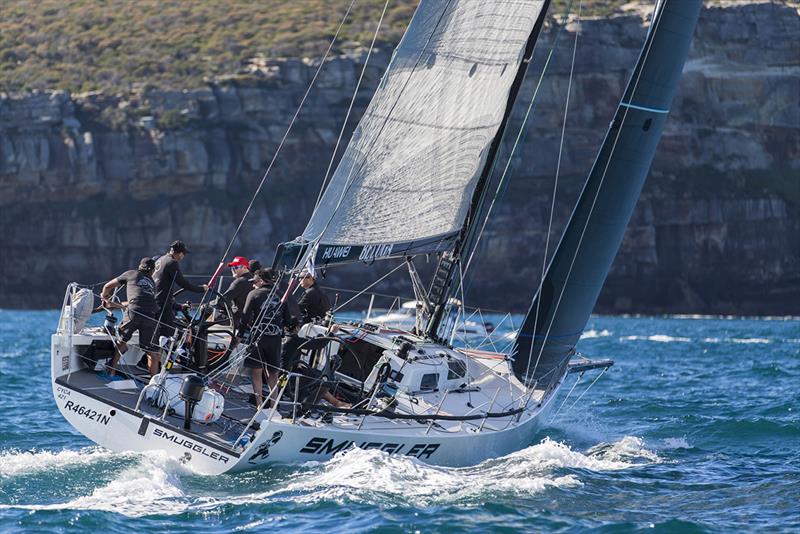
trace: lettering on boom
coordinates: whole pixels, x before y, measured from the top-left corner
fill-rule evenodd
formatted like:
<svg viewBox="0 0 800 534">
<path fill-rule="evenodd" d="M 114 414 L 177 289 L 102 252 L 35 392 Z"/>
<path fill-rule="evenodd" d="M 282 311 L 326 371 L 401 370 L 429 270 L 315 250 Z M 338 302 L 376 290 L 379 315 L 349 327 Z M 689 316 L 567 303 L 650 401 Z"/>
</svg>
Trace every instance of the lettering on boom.
<svg viewBox="0 0 800 534">
<path fill-rule="evenodd" d="M 351 246 L 328 246 L 323 250 L 321 258 L 324 261 L 335 259 L 343 259 L 348 257 L 351 251 Z"/>
<path fill-rule="evenodd" d="M 298 452 L 307 454 L 328 455 L 332 455 L 352 447 L 357 446 L 363 449 L 378 449 L 390 454 L 398 454 L 415 457 L 419 459 L 428 459 L 437 451 L 440 446 L 438 443 L 420 444 L 414 444 L 407 448 L 405 444 L 374 442 L 364 442 L 357 444 L 353 441 L 345 440 L 337 444 L 333 439 L 319 437 L 315 437 L 310 439 L 304 447 Z"/>
<path fill-rule="evenodd" d="M 392 252 L 393 248 L 393 244 L 386 244 L 382 245 L 370 245 L 364 246 L 359 256 L 359 260 L 367 262 L 389 256 Z"/>
</svg>

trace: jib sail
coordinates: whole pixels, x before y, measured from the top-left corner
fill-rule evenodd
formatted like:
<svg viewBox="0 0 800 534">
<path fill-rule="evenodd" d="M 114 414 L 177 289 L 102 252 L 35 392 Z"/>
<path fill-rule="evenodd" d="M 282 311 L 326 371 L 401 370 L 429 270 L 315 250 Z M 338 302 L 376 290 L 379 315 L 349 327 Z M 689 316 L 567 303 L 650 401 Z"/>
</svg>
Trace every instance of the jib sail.
<svg viewBox="0 0 800 534">
<path fill-rule="evenodd" d="M 648 172 L 682 72 L 702 0 L 662 0 L 656 8 L 646 40 L 628 86 L 621 101 L 569 222 L 518 335 L 513 352 L 513 369 L 520 380 L 547 389 L 562 377 L 568 361 L 593 309 L 612 262 L 617 252 Z"/>
</svg>

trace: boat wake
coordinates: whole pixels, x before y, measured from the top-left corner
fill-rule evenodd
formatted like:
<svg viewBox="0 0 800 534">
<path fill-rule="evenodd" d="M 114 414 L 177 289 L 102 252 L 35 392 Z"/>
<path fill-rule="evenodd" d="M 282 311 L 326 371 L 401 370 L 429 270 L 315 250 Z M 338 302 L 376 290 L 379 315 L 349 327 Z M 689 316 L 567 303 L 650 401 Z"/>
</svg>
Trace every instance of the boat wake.
<svg viewBox="0 0 800 534">
<path fill-rule="evenodd" d="M 30 510 L 86 510 L 118 513 L 130 517 L 179 514 L 185 512 L 208 513 L 226 506 L 276 504 L 305 505 L 323 502 L 370 504 L 389 506 L 480 505 L 488 500 L 510 499 L 541 493 L 551 488 L 567 489 L 581 486 L 587 471 L 598 472 L 628 469 L 662 461 L 659 456 L 645 447 L 641 439 L 629 436 L 610 443 L 599 443 L 585 452 L 576 451 L 565 444 L 548 438 L 523 450 L 470 467 L 454 468 L 431 466 L 410 458 L 390 455 L 377 450 L 351 449 L 324 463 L 310 462 L 298 468 L 276 468 L 258 473 L 224 475 L 216 480 L 198 476 L 177 461 L 158 454 L 116 454 L 97 448 L 57 452 L 11 452 L 3 454 L 0 488 L 9 479 L 40 474 L 55 469 L 84 469 L 88 464 L 99 468 L 104 463 L 119 470 L 108 479 L 63 502 L 37 503 L 2 503 L 0 507 Z"/>
<path fill-rule="evenodd" d="M 340 503 L 350 501 L 384 504 L 392 503 L 422 506 L 449 504 L 482 504 L 490 495 L 494 498 L 535 494 L 552 487 L 565 488 L 581 486 L 580 470 L 607 471 L 625 469 L 648 463 L 659 462 L 661 458 L 644 447 L 641 438 L 626 437 L 614 443 L 600 443 L 585 453 L 573 450 L 567 445 L 547 438 L 535 445 L 501 458 L 486 461 L 476 466 L 461 468 L 451 468 L 432 466 L 402 457 L 391 456 L 376 450 L 353 449 L 301 475 L 283 491 L 302 494 L 305 501 L 334 500 Z"/>
<path fill-rule="evenodd" d="M 6 485 L 28 479 L 30 484 L 36 484 L 38 478 L 64 476 L 74 481 L 82 477 L 82 482 L 75 484 L 79 488 L 89 488 L 90 494 L 78 495 L 64 502 L 0 504 L 0 509 L 9 508 L 32 510 L 89 510 L 113 512 L 132 517 L 156 514 L 172 514 L 181 512 L 188 507 L 180 480 L 180 474 L 190 474 L 189 470 L 175 460 L 167 458 L 163 453 L 138 454 L 134 453 L 115 453 L 99 447 L 90 447 L 75 451 L 66 450 L 58 452 L 17 452 L 11 451 L 0 454 L 0 491 Z M 95 484 L 85 478 L 95 475 Z"/>
<path fill-rule="evenodd" d="M 54 469 L 82 468 L 105 461 L 113 457 L 121 456 L 100 447 L 93 446 L 77 450 L 64 450 L 59 452 L 41 451 L 22 451 L 12 450 L 0 452 L 0 479 Z"/>
</svg>

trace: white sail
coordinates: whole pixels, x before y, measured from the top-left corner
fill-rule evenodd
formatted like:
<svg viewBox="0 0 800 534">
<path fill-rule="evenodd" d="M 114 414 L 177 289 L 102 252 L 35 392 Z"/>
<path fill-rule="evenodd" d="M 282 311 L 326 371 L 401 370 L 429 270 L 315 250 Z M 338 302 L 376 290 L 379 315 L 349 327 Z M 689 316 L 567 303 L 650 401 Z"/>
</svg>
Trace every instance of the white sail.
<svg viewBox="0 0 800 534">
<path fill-rule="evenodd" d="M 304 240 L 320 242 L 319 257 L 322 261 L 356 259 L 369 260 L 396 254 L 437 250 L 462 229 L 489 147 L 504 117 L 509 93 L 531 33 L 544 4 L 544 0 L 509 0 L 489 2 L 481 0 L 422 0 L 368 109 L 358 125 L 322 199 L 303 233 Z"/>
</svg>

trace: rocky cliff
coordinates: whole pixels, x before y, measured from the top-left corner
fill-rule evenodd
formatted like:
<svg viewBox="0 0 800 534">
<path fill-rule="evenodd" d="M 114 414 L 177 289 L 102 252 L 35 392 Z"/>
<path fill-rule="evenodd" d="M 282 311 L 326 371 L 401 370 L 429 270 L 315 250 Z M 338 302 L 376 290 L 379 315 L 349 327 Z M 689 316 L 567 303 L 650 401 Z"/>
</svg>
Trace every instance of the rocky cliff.
<svg viewBox="0 0 800 534">
<path fill-rule="evenodd" d="M 160 253 L 172 239 L 183 238 L 192 250 L 184 271 L 200 273 L 213 271 L 281 139 L 316 67 L 312 60 L 253 60 L 242 74 L 192 90 L 169 91 L 146 88 L 125 95 L 50 93 L 0 96 L 0 307 L 57 306 L 67 281 L 99 282 L 133 266 L 141 256 Z M 763 314 L 798 314 L 800 298 L 800 14 L 796 5 L 765 3 L 732 3 L 704 8 L 681 85 L 645 191 L 599 303 L 598 311 Z M 574 33 L 579 27 L 573 20 L 561 33 L 553 62 L 545 74 L 525 143 L 512 159 L 512 177 L 486 229 L 472 274 L 468 303 L 523 310 L 541 271 Z M 299 235 L 313 206 L 365 54 L 357 52 L 328 61 L 241 232 L 234 252 L 270 261 L 276 244 Z M 646 13 L 635 10 L 609 18 L 582 21 L 551 244 L 557 241 L 638 53 L 647 26 Z M 391 47 L 385 46 L 370 59 L 365 82 L 355 102 L 354 119 L 361 115 L 388 60 Z M 553 19 L 540 46 L 520 101 L 530 98 L 548 48 L 558 34 L 559 23 Z M 354 286 L 365 272 L 329 272 L 328 283 Z M 520 126 L 523 105 L 517 108 L 511 130 Z M 388 289 L 400 290 L 399 278 Z"/>
</svg>

